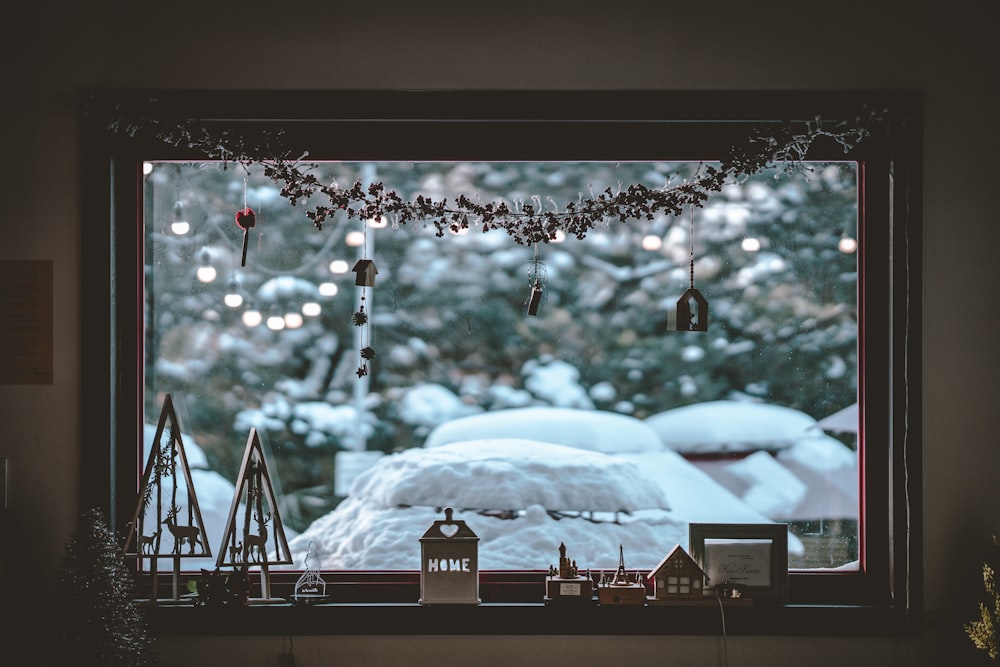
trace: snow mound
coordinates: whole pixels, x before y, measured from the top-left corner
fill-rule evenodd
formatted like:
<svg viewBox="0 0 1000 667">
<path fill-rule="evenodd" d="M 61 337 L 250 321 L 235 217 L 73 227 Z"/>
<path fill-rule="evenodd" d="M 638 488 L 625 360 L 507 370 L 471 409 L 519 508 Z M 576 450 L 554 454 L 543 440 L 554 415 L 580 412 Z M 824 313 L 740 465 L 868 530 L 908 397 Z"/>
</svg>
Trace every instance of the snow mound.
<svg viewBox="0 0 1000 667">
<path fill-rule="evenodd" d="M 666 411 L 648 417 L 645 421 L 657 434 L 664 445 L 682 454 L 746 452 L 761 450 L 779 450 L 788 448 L 807 435 L 806 430 L 816 425 L 816 420 L 803 412 L 782 406 L 751 402 L 722 400 L 695 404 Z"/>
<path fill-rule="evenodd" d="M 663 445 L 656 431 L 643 421 L 633 417 L 606 411 L 536 406 L 498 410 L 460 418 L 441 424 L 429 434 L 424 444 L 428 448 L 479 438 L 523 438 L 611 454 L 626 452 L 663 450 Z"/>
<path fill-rule="evenodd" d="M 618 545 L 623 545 L 627 568 L 651 568 L 677 544 L 687 543 L 687 525 L 675 522 L 664 516 L 657 521 L 593 522 L 580 518 L 553 519 L 543 508 L 533 506 L 516 519 L 501 519 L 472 512 L 455 511 L 454 518 L 465 521 L 479 539 L 478 554 L 480 570 L 542 570 L 558 562 L 559 543 L 564 543 L 582 569 L 593 568 L 595 573 L 616 568 L 619 556 Z M 434 521 L 444 518 L 443 514 L 430 507 L 381 508 L 366 500 L 348 497 L 334 510 L 318 519 L 302 534 L 289 540 L 289 547 L 297 567 L 303 567 L 310 545 L 315 548 L 320 568 L 326 570 L 420 570 L 420 538 Z"/>
<path fill-rule="evenodd" d="M 381 507 L 420 506 L 488 510 L 521 510 L 536 505 L 556 511 L 630 512 L 645 509 L 670 509 L 660 485 L 645 476 L 635 463 L 600 453 L 538 441 L 508 438 L 470 440 L 428 449 L 415 448 L 384 457 L 357 478 L 351 488 L 349 496 L 367 500 Z"/>
</svg>

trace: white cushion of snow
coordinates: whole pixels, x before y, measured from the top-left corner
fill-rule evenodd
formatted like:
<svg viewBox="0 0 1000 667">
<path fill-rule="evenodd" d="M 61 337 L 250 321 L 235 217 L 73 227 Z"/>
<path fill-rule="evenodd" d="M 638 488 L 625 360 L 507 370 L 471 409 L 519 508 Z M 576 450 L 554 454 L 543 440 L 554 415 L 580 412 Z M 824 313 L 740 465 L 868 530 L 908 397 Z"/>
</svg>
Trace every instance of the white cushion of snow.
<svg viewBox="0 0 1000 667">
<path fill-rule="evenodd" d="M 438 384 L 424 383 L 415 386 L 407 390 L 399 404 L 399 413 L 402 420 L 409 424 L 420 425 L 432 427 L 452 419 L 463 417 L 481 411 L 478 407 L 466 404 L 456 395 L 445 387 Z"/>
<path fill-rule="evenodd" d="M 816 420 L 803 412 L 782 406 L 744 401 L 728 401 L 724 400 L 695 404 L 666 411 L 648 417 L 645 421 L 658 435 L 663 444 L 680 453 L 712 453 L 753 451 L 761 449 L 784 449 L 810 434 L 806 430 L 815 425 Z"/>
<path fill-rule="evenodd" d="M 470 512 L 455 511 L 454 519 L 465 521 L 478 538 L 478 558 L 480 570 L 501 569 L 544 569 L 558 561 L 560 542 L 568 546 L 568 555 L 576 561 L 581 569 L 593 568 L 594 572 L 618 567 L 618 544 L 623 545 L 627 568 L 650 568 L 676 545 L 687 542 L 687 525 L 662 516 L 656 520 L 593 523 L 581 518 L 553 519 L 541 506 L 528 507 L 517 519 L 499 519 Z M 288 541 L 297 567 L 303 567 L 310 546 L 315 548 L 321 570 L 420 570 L 420 538 L 434 522 L 443 519 L 443 514 L 430 507 L 384 508 L 364 499 L 348 497 L 336 509 L 313 522 L 304 533 Z"/>
<path fill-rule="evenodd" d="M 498 410 L 460 418 L 441 424 L 428 435 L 424 447 L 432 447 L 479 438 L 524 438 L 606 453 L 612 453 L 663 450 L 663 445 L 655 430 L 641 420 L 628 416 L 606 411 L 548 407 L 528 407 Z"/>
<path fill-rule="evenodd" d="M 761 451 L 750 455 L 728 466 L 728 472 L 743 480 L 749 486 L 742 497 L 751 506 L 767 516 L 775 519 L 792 517 L 795 509 L 805 500 L 808 489 L 804 483 L 768 453 Z"/>
<path fill-rule="evenodd" d="M 371 468 L 360 474 L 351 487 L 349 496 L 368 500 L 383 507 L 409 506 L 452 507 L 457 509 L 516 510 L 538 505 L 549 510 L 627 512 L 645 509 L 670 509 L 660 486 L 644 476 L 637 464 L 599 453 L 532 440 L 502 438 L 473 440 L 427 449 L 416 448 L 383 457 Z"/>
</svg>

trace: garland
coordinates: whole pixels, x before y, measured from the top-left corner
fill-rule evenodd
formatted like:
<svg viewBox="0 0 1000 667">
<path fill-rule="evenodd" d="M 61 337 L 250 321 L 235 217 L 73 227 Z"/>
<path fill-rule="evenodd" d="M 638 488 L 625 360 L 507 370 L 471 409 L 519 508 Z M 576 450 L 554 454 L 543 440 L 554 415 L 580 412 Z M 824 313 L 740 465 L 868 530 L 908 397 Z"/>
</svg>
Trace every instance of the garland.
<svg viewBox="0 0 1000 667">
<path fill-rule="evenodd" d="M 742 179 L 778 163 L 784 168 L 802 163 L 813 144 L 822 139 L 834 141 L 848 153 L 885 123 L 885 115 L 865 109 L 853 121 L 825 122 L 819 117 L 795 126 L 789 123 L 767 128 L 758 127 L 743 143 L 732 147 L 716 166 L 702 164 L 695 176 L 676 185 L 656 189 L 633 183 L 568 202 L 561 208 L 548 196 L 552 208 L 544 208 L 538 195 L 514 208 L 502 201 L 482 203 L 462 195 L 452 201 L 419 196 L 408 202 L 378 181 L 365 187 L 359 180 L 348 188 L 321 183 L 312 171 L 317 165 L 303 161 L 308 153 L 292 159 L 281 145 L 281 132 L 259 132 L 253 140 L 231 130 L 211 131 L 195 119 L 172 124 L 153 119 L 134 119 L 124 116 L 117 107 L 107 129 L 133 136 L 151 127 L 154 137 L 175 148 L 186 147 L 205 155 L 208 159 L 237 164 L 247 170 L 257 164 L 268 178 L 281 186 L 281 194 L 293 206 L 308 205 L 317 197 L 326 201 L 307 209 L 304 214 L 318 230 L 338 212 L 350 219 L 390 219 L 394 226 L 415 222 L 432 225 L 440 238 L 448 231 L 457 232 L 478 226 L 484 233 L 502 228 L 517 244 L 530 245 L 552 242 L 560 232 L 583 239 L 591 229 L 616 221 L 651 219 L 659 212 L 679 216 L 686 207 L 701 207 L 711 194 L 722 190 L 724 184 Z"/>
</svg>

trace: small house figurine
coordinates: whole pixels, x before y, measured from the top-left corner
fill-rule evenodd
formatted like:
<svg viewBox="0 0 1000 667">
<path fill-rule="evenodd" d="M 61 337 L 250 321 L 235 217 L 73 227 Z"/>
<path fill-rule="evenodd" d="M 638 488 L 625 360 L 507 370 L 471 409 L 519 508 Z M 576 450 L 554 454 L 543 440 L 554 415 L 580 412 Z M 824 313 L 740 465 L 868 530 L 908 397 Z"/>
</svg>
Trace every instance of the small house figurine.
<svg viewBox="0 0 1000 667">
<path fill-rule="evenodd" d="M 641 575 L 637 573 L 634 579 L 629 577 L 624 564 L 623 546 L 620 544 L 620 554 L 619 565 L 615 575 L 610 578 L 603 577 L 598 583 L 598 600 L 601 605 L 646 605 L 646 588 Z"/>
<path fill-rule="evenodd" d="M 445 508 L 445 519 L 436 521 L 428 528 L 420 539 L 421 551 L 420 604 L 479 604 L 478 543 L 479 539 L 464 521 L 453 519 L 453 508 Z"/>
<path fill-rule="evenodd" d="M 728 606 L 752 606 L 752 600 L 744 595 L 743 587 L 737 587 L 731 584 L 721 584 L 714 587 L 707 586 L 709 578 L 696 561 L 678 544 L 650 571 L 649 576 L 653 583 L 653 594 L 646 600 L 650 606 L 665 605 L 686 605 L 690 606 L 726 604 Z"/>
<path fill-rule="evenodd" d="M 648 576 L 653 582 L 654 593 L 652 597 L 658 603 L 662 604 L 674 601 L 699 600 L 704 597 L 707 575 L 681 546 L 677 545 L 656 565 Z"/>
<path fill-rule="evenodd" d="M 359 259 L 351 270 L 356 273 L 356 286 L 374 286 L 375 282 L 375 277 L 378 272 L 373 261 L 369 259 Z"/>
<path fill-rule="evenodd" d="M 546 585 L 545 602 L 591 602 L 593 598 L 593 580 L 589 575 L 581 574 L 575 560 L 570 560 L 566 555 L 566 546 L 562 542 L 559 547 L 559 565 L 558 570 L 551 566 L 549 575 L 546 579 Z"/>
</svg>

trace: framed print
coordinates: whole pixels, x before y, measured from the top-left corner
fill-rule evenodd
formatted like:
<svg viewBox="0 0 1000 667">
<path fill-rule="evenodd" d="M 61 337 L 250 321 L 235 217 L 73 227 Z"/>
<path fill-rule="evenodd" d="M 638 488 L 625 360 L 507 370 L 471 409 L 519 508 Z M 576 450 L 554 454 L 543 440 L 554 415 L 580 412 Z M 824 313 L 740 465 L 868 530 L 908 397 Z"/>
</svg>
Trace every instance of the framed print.
<svg viewBox="0 0 1000 667">
<path fill-rule="evenodd" d="M 784 601 L 787 595 L 788 525 L 783 523 L 767 524 L 738 524 L 690 523 L 689 528 L 689 543 L 691 555 L 709 578 L 706 594 L 711 594 L 719 585 L 739 587 L 751 598 Z"/>
</svg>

